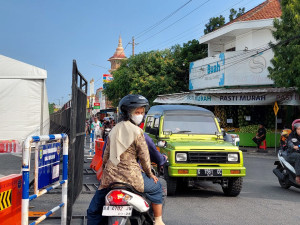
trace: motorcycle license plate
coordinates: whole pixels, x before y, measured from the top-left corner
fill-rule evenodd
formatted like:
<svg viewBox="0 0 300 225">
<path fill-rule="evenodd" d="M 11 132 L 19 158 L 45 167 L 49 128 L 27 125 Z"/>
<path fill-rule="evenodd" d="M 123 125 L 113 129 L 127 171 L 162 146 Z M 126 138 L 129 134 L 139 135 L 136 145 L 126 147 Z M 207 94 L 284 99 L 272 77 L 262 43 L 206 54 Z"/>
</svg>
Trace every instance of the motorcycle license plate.
<svg viewBox="0 0 300 225">
<path fill-rule="evenodd" d="M 103 206 L 103 210 L 102 215 L 105 216 L 130 216 L 132 215 L 132 211 L 133 207 L 131 206 Z"/>
<path fill-rule="evenodd" d="M 222 169 L 198 169 L 197 172 L 198 177 L 222 177 Z"/>
</svg>

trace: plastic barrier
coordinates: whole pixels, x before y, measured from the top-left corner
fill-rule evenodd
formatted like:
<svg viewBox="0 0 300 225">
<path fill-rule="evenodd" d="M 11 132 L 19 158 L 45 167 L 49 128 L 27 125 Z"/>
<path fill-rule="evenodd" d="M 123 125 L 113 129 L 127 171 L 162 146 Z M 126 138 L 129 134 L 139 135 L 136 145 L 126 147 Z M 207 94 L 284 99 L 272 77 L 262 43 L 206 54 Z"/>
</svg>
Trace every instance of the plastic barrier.
<svg viewBox="0 0 300 225">
<path fill-rule="evenodd" d="M 9 153 L 22 152 L 21 146 L 18 141 L 14 140 L 0 140 L 0 153 Z"/>
<path fill-rule="evenodd" d="M 68 136 L 65 134 L 57 134 L 53 135 L 35 136 L 26 139 L 25 146 L 23 150 L 22 177 L 23 190 L 22 191 L 22 215 L 21 219 L 22 225 L 28 225 L 29 201 L 39 197 L 44 194 L 48 193 L 49 191 L 62 185 L 62 202 L 32 223 L 30 225 L 38 224 L 47 218 L 57 210 L 61 209 L 61 225 L 66 225 L 67 221 L 67 215 L 68 169 Z M 29 179 L 30 167 L 31 149 L 32 143 L 35 143 L 35 179 L 34 188 L 35 194 L 29 196 Z M 63 161 L 62 180 L 59 182 L 59 176 L 60 149 L 60 140 L 63 140 Z M 40 189 L 46 186 L 48 187 L 44 189 Z M 52 143 L 45 143 L 49 141 Z"/>
<path fill-rule="evenodd" d="M 98 171 L 101 166 L 102 166 L 102 157 L 104 142 L 102 139 L 99 139 L 95 141 L 95 154 L 92 161 L 90 165 L 90 169 L 91 168 L 95 170 Z"/>
<path fill-rule="evenodd" d="M 262 149 L 266 150 L 267 146 L 266 144 L 266 140 L 264 140 L 260 143 L 262 144 L 258 147 L 261 149 Z"/>
<path fill-rule="evenodd" d="M 20 174 L 14 174 L 0 178 L 0 224 L 11 225 L 17 225 L 21 224 L 21 212 L 22 190 L 22 175 Z"/>
</svg>

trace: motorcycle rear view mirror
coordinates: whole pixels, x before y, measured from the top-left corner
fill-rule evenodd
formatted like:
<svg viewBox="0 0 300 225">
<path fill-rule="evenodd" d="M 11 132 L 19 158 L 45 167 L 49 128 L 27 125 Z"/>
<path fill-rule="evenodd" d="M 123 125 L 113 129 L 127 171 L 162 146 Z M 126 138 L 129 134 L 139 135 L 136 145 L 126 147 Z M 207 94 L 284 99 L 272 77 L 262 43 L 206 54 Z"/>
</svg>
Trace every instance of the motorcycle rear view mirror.
<svg viewBox="0 0 300 225">
<path fill-rule="evenodd" d="M 164 147 L 166 147 L 167 143 L 166 141 L 161 140 L 157 142 L 157 146 L 160 147 L 166 148 Z"/>
</svg>

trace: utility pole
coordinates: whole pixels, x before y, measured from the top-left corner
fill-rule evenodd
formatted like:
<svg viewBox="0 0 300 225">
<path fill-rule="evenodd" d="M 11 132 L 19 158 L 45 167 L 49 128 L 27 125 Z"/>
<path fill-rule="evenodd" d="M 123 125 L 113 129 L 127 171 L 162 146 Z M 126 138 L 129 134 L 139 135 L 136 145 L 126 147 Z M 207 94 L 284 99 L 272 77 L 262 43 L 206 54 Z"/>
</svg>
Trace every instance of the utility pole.
<svg viewBox="0 0 300 225">
<path fill-rule="evenodd" d="M 134 37 L 132 37 L 132 56 L 134 56 L 134 45 L 135 47 Z"/>
<path fill-rule="evenodd" d="M 135 40 L 133 36 L 132 38 L 132 42 L 129 42 L 129 44 L 132 44 L 132 56 L 136 55 L 135 54 L 134 52 L 135 50 L 135 45 L 139 44 L 134 42 L 136 41 Z"/>
</svg>

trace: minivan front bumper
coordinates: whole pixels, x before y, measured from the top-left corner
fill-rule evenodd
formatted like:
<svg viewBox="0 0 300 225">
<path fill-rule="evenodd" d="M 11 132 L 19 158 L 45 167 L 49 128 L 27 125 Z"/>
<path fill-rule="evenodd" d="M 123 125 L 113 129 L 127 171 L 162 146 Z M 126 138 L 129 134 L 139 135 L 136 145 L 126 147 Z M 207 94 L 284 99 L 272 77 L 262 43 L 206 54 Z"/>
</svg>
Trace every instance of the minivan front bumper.
<svg viewBox="0 0 300 225">
<path fill-rule="evenodd" d="M 217 166 L 214 165 L 210 166 L 169 166 L 168 169 L 168 173 L 170 177 L 205 177 L 209 178 L 216 177 L 242 177 L 246 176 L 246 168 L 242 166 L 238 166 L 236 165 L 232 166 L 228 165 L 224 166 Z"/>
</svg>

